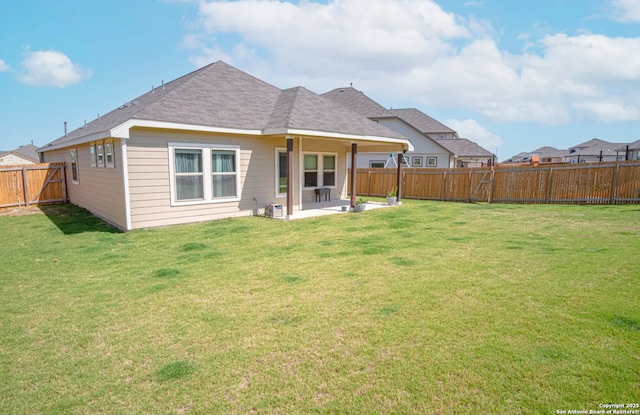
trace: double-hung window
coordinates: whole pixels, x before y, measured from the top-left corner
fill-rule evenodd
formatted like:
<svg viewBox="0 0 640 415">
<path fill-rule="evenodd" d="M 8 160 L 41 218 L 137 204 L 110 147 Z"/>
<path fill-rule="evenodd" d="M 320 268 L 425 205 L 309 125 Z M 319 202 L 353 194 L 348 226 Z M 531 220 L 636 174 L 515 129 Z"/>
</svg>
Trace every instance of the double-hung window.
<svg viewBox="0 0 640 415">
<path fill-rule="evenodd" d="M 91 167 L 96 167 L 97 160 L 96 155 L 96 148 L 95 143 L 91 143 L 90 146 L 90 163 Z"/>
<path fill-rule="evenodd" d="M 97 166 L 100 167 L 104 167 L 104 151 L 102 142 L 98 142 L 96 146 L 97 158 Z"/>
<path fill-rule="evenodd" d="M 77 149 L 76 148 L 70 150 L 71 167 L 72 183 L 79 183 L 79 171 L 77 153 Z"/>
<path fill-rule="evenodd" d="M 324 154 L 306 153 L 304 156 L 304 188 L 329 187 L 336 187 L 336 154 Z"/>
<path fill-rule="evenodd" d="M 202 150 L 198 149 L 175 149 L 174 157 L 175 191 L 175 197 L 176 201 L 202 200 L 204 197 L 204 177 L 202 159 Z"/>
<path fill-rule="evenodd" d="M 171 191 L 172 203 L 176 205 L 233 201 L 239 200 L 240 191 L 239 146 L 209 145 L 188 145 L 176 143 L 169 143 L 169 149 L 171 180 Z"/>
<path fill-rule="evenodd" d="M 105 153 L 106 167 L 110 168 L 114 168 L 115 166 L 114 152 L 113 141 L 106 141 L 105 144 Z"/>
<path fill-rule="evenodd" d="M 287 191 L 287 174 L 288 168 L 287 161 L 287 153 L 286 149 L 276 149 L 276 164 L 277 162 L 276 171 L 276 195 L 281 196 L 286 195 Z"/>
</svg>

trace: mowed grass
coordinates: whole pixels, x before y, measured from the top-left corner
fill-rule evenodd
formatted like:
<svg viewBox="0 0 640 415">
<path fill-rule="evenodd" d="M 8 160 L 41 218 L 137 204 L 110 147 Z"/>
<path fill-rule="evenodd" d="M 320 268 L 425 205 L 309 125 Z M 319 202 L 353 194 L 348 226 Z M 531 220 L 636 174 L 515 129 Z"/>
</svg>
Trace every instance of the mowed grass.
<svg viewBox="0 0 640 415">
<path fill-rule="evenodd" d="M 328 413 L 354 414 L 497 413 L 554 413 L 558 410 L 598 410 L 601 403 L 638 402 L 640 395 L 640 206 L 493 205 L 406 201 L 401 207 L 287 222 L 254 217 L 119 233 L 82 210 L 69 205 L 50 209 L 47 215 L 0 217 L 0 316 L 0 414 L 179 414 L 186 413 L 259 414 Z"/>
</svg>

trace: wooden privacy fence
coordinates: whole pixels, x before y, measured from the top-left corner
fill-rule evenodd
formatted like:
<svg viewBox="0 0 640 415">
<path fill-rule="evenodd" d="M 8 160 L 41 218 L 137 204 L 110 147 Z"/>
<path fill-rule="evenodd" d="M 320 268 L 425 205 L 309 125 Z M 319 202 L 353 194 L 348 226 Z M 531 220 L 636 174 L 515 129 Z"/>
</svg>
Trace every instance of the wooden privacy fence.
<svg viewBox="0 0 640 415">
<path fill-rule="evenodd" d="M 58 203 L 66 201 L 66 182 L 65 167 L 64 163 L 46 163 L 39 164 L 12 166 L 0 166 L 0 208 L 5 207 L 27 207 L 31 205 L 35 205 L 51 203 Z"/>
<path fill-rule="evenodd" d="M 620 204 L 625 203 L 640 203 L 640 161 L 627 162 L 603 163 L 596 164 L 540 166 L 509 168 L 428 169 L 405 168 L 402 173 L 402 197 L 429 200 L 477 202 L 522 203 Z M 396 179 L 397 169 L 385 169 L 361 168 L 357 171 L 357 194 L 364 196 L 383 196 L 396 187 Z"/>
</svg>

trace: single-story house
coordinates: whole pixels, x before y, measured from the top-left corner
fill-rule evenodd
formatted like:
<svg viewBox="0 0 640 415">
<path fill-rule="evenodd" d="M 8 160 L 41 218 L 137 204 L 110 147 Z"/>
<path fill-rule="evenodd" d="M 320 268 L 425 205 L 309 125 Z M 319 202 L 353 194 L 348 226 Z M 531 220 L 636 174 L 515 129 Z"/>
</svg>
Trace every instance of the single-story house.
<svg viewBox="0 0 640 415">
<path fill-rule="evenodd" d="M 347 163 L 347 154 L 352 153 L 357 162 L 357 154 L 362 151 L 400 153 L 414 149 L 409 140 L 397 133 L 302 87 L 282 90 L 223 62 L 218 61 L 168 83 L 159 86 L 40 148 L 44 162 L 67 162 L 68 196 L 71 203 L 81 206 L 122 230 L 178 224 L 257 214 L 271 204 L 279 204 L 288 218 L 297 211 L 318 206 L 316 189 L 323 188 L 333 198 L 346 198 L 349 191 Z M 356 197 L 350 192 L 352 205 Z"/>
<path fill-rule="evenodd" d="M 559 149 L 549 146 L 544 146 L 539 148 L 528 153 L 530 160 L 533 156 L 537 156 L 540 163 L 561 163 L 563 158 L 567 154 L 567 150 Z"/>
<path fill-rule="evenodd" d="M 39 157 L 36 146 L 32 144 L 26 144 L 28 145 L 23 145 L 16 149 L 9 151 L 0 151 L 0 165 L 11 165 L 34 164 L 40 162 Z"/>
<path fill-rule="evenodd" d="M 451 167 L 482 167 L 494 164 L 494 154 L 478 145 L 477 143 L 465 138 L 457 138 L 455 139 L 439 139 L 437 142 L 448 150 L 452 155 Z"/>
<path fill-rule="evenodd" d="M 593 137 L 593 139 L 569 148 L 565 154 L 562 161 L 568 163 L 586 163 L 614 161 L 624 160 L 624 153 L 622 156 L 615 150 L 625 144 L 623 143 L 613 143 Z"/>
<path fill-rule="evenodd" d="M 447 143 L 460 139 L 456 131 L 415 108 L 397 109 L 387 109 L 360 91 L 352 87 L 345 87 L 331 90 L 322 95 L 343 106 L 359 113 L 401 134 L 412 142 L 414 147 L 413 151 L 406 154 L 404 160 L 407 166 L 416 167 L 437 167 L 441 168 L 466 166 L 470 167 L 484 165 L 493 161 L 493 154 L 469 140 L 451 145 Z M 358 167 L 393 167 L 397 164 L 393 155 L 382 153 L 361 153 L 358 159 Z"/>
<path fill-rule="evenodd" d="M 618 159 L 625 160 L 640 160 L 640 140 L 627 144 L 624 144 L 617 148 L 615 150 L 618 155 Z"/>
</svg>

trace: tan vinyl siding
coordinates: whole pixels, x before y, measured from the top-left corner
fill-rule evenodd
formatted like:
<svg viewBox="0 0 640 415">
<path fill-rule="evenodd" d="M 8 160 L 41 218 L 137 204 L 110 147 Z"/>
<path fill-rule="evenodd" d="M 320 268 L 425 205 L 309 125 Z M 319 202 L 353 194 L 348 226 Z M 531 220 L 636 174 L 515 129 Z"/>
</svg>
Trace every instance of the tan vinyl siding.
<svg viewBox="0 0 640 415">
<path fill-rule="evenodd" d="M 97 167 L 91 167 L 89 143 L 43 153 L 46 162 L 64 162 L 68 165 L 66 170 L 68 195 L 70 202 L 88 210 L 93 214 L 112 224 L 122 230 L 126 229 L 126 215 L 123 173 L 122 147 L 119 139 L 113 139 L 115 168 Z M 77 184 L 72 181 L 70 164 L 71 160 L 70 153 L 71 148 L 77 150 L 79 180 Z"/>
<path fill-rule="evenodd" d="M 275 147 L 286 147 L 285 139 L 270 139 L 262 137 L 238 137 L 201 133 L 194 133 L 140 129 L 134 129 L 127 144 L 131 217 L 131 225 L 133 229 L 212 220 L 231 217 L 252 215 L 264 211 L 264 206 L 269 203 L 283 203 L 285 198 L 275 199 Z M 168 143 L 236 145 L 240 147 L 240 201 L 175 206 L 171 206 L 169 154 Z"/>
</svg>

